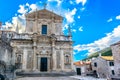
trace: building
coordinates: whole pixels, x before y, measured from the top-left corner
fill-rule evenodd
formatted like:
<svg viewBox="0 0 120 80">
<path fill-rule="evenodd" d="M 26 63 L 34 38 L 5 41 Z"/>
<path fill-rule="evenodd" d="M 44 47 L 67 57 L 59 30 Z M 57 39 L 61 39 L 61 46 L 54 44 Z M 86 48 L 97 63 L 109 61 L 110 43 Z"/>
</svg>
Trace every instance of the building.
<svg viewBox="0 0 120 80">
<path fill-rule="evenodd" d="M 92 67 L 93 73 L 96 74 L 96 77 L 105 78 L 110 78 L 115 75 L 114 66 L 113 57 L 111 56 L 99 56 L 99 57 L 92 59 L 91 63 Z"/>
<path fill-rule="evenodd" d="M 10 45 L 11 40 L 13 32 L 14 31 L 3 30 L 5 31 L 0 31 L 0 37 L 1 35 L 0 40 L 0 79 L 3 75 L 5 77 L 6 76 L 12 78 L 14 77 L 14 67 L 15 69 L 14 65 L 13 60 L 14 55 L 12 54 L 12 50 L 13 51 L 11 46 Z"/>
<path fill-rule="evenodd" d="M 75 68 L 78 76 L 79 75 L 86 76 L 87 75 L 92 71 L 91 62 L 92 61 L 77 61 L 79 62 L 74 62 Z"/>
<path fill-rule="evenodd" d="M 118 42 L 116 43 L 111 45 L 112 52 L 114 60 L 115 74 L 116 75 L 112 78 L 118 78 L 118 80 L 120 80 L 120 45 L 119 47 L 120 43 L 120 42 Z"/>
<path fill-rule="evenodd" d="M 46 9 L 42 9 L 34 12 L 28 13 L 26 16 L 26 29 L 24 33 L 17 33 L 20 31 L 16 30 L 16 32 L 12 32 L 12 34 L 11 33 L 9 32 L 1 31 L 5 33 L 4 38 L 6 37 L 9 41 L 10 45 L 9 45 L 12 49 L 12 53 L 11 51 L 12 57 L 10 59 L 11 62 L 13 66 L 14 64 L 17 69 L 18 70 L 24 72 L 59 72 L 69 72 L 69 73 L 74 71 L 73 66 L 73 50 L 72 43 L 73 45 L 72 37 L 70 34 L 66 36 L 64 35 L 62 31 L 62 27 L 63 17 L 50 11 Z M 3 58 L 5 59 L 0 59 L 1 62 L 8 64 L 4 61 L 8 59 Z M 0 54 L 3 56 L 2 54 L 5 54 L 5 52 L 1 52 L 0 50 Z M 12 39 L 11 37 L 9 40 L 9 37 L 12 35 Z M 6 50 L 6 55 L 8 51 L 9 50 Z M 1 40 L 1 42 L 0 45 L 2 42 Z M 9 55 L 8 57 L 10 57 Z"/>
</svg>

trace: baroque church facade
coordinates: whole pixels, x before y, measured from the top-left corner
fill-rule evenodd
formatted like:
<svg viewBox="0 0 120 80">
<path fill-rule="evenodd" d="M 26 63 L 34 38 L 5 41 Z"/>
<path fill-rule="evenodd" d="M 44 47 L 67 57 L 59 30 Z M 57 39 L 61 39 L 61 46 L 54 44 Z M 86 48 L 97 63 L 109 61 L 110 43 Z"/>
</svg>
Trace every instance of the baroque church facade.
<svg viewBox="0 0 120 80">
<path fill-rule="evenodd" d="M 26 28 L 25 33 L 19 33 L 10 31 L 1 31 L 0 35 L 1 34 L 2 36 L 2 32 L 3 32 L 9 37 L 11 34 L 12 36 L 10 43 L 10 45 L 12 49 L 12 51 L 8 51 L 8 49 L 6 49 L 6 54 L 9 53 L 7 54 L 11 53 L 11 57 L 9 61 L 12 61 L 7 63 L 11 63 L 13 65 L 17 66 L 17 69 L 27 72 L 35 71 L 40 72 L 49 72 L 53 71 L 58 72 L 64 71 L 62 72 L 70 72 L 74 71 L 73 66 L 73 50 L 72 43 L 73 45 L 72 36 L 70 35 L 64 35 L 62 31 L 62 27 L 63 17 L 54 13 L 53 12 L 46 9 L 42 9 L 34 12 L 28 13 L 26 16 Z M 5 58 L 1 58 L 0 61 L 2 61 L 7 64 Z M 7 41 L 9 41 L 9 38 L 7 38 L 6 42 Z M 6 56 L 7 59 L 7 57 L 9 58 L 10 56 Z M 5 51 L 1 52 L 0 53 L 1 54 Z M 3 57 L 5 57 L 4 55 Z"/>
</svg>

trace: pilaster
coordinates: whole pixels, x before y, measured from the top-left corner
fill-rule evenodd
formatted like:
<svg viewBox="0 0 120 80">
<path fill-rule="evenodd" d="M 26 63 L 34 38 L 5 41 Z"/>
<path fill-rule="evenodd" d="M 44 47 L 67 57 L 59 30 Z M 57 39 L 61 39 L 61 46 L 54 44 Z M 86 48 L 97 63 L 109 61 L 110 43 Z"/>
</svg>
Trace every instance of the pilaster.
<svg viewBox="0 0 120 80">
<path fill-rule="evenodd" d="M 73 48 L 71 48 L 70 53 L 71 53 L 71 69 L 74 70 L 74 65 L 73 65 Z M 71 46 L 72 47 L 72 46 Z"/>
<path fill-rule="evenodd" d="M 11 45 L 13 49 L 12 56 L 12 65 L 15 65 L 16 56 L 17 46 L 16 47 L 15 43 L 12 43 Z"/>
<path fill-rule="evenodd" d="M 62 49 L 61 52 L 61 62 L 60 60 L 61 64 L 61 68 L 63 72 L 64 69 L 64 53 Z"/>
<path fill-rule="evenodd" d="M 26 64 L 27 60 L 27 50 L 25 48 L 23 51 L 23 56 L 22 69 L 25 70 L 26 70 L 26 66 L 27 62 Z"/>
<path fill-rule="evenodd" d="M 33 34 L 33 71 L 36 70 L 37 66 L 35 65 L 37 64 L 36 61 L 37 63 L 36 59 L 37 61 L 36 56 L 37 44 L 37 34 Z"/>
<path fill-rule="evenodd" d="M 55 40 L 53 36 L 52 43 L 52 63 L 53 67 L 52 65 L 53 68 L 51 69 L 56 70 L 56 57 L 55 44 Z"/>
</svg>

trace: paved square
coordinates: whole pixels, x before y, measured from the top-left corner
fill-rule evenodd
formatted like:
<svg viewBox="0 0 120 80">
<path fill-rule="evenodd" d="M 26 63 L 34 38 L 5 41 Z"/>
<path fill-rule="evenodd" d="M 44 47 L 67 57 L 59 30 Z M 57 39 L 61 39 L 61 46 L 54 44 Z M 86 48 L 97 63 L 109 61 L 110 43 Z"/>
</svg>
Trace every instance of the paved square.
<svg viewBox="0 0 120 80">
<path fill-rule="evenodd" d="M 108 80 L 106 79 L 100 78 L 96 78 L 88 76 L 79 76 L 75 75 L 77 76 L 72 76 L 58 77 L 21 77 L 14 80 Z"/>
</svg>

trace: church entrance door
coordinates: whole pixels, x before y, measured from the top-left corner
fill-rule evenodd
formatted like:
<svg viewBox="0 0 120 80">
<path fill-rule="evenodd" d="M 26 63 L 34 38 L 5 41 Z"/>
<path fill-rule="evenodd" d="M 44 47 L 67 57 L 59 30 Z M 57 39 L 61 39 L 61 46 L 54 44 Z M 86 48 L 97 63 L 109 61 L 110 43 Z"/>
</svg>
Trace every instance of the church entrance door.
<svg viewBox="0 0 120 80">
<path fill-rule="evenodd" d="M 45 72 L 43 71 L 47 71 L 47 58 L 45 57 L 43 57 L 42 56 L 41 61 L 40 71 Z"/>
</svg>

